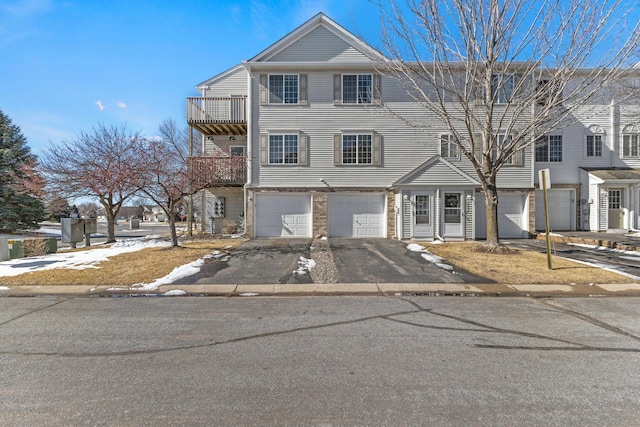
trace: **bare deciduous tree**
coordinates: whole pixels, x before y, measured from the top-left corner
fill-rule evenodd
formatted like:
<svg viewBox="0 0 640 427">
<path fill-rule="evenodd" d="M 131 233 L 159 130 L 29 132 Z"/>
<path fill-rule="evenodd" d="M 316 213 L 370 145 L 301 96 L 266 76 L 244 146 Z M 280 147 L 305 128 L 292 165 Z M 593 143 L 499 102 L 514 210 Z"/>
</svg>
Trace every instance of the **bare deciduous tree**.
<svg viewBox="0 0 640 427">
<path fill-rule="evenodd" d="M 429 114 L 414 118 L 389 106 L 388 112 L 415 127 L 429 129 L 434 124 L 424 117 L 434 118 L 445 125 L 460 153 L 474 166 L 486 199 L 487 243 L 490 249 L 498 248 L 498 172 L 517 157 L 541 135 L 572 123 L 575 111 L 589 106 L 595 98 L 618 91 L 614 103 L 637 94 L 638 88 L 624 83 L 629 75 L 637 72 L 640 31 L 637 22 L 638 1 L 608 0 L 449 0 L 407 0 L 405 4 L 377 1 L 383 19 L 383 44 L 389 61 L 378 64 L 381 71 L 394 76 L 412 98 Z"/>
<path fill-rule="evenodd" d="M 138 191 L 140 178 L 138 174 L 140 168 L 137 148 L 141 141 L 140 135 L 127 129 L 126 125 L 110 126 L 100 124 L 89 132 L 81 132 L 74 140 L 66 140 L 59 144 L 50 144 L 42 159 L 42 169 L 47 175 L 54 191 L 67 197 L 95 197 L 104 208 L 106 213 L 108 228 L 107 242 L 115 242 L 115 219 L 124 202 Z"/>
</svg>

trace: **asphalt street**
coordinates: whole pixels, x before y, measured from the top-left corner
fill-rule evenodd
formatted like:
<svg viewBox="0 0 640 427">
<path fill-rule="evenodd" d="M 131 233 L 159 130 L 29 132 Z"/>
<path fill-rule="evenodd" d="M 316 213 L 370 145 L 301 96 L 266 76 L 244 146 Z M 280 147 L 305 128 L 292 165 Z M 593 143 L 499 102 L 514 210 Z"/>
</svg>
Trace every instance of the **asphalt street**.
<svg viewBox="0 0 640 427">
<path fill-rule="evenodd" d="M 398 297 L 228 298 L 0 298 L 0 425 L 66 426 L 71 425 L 170 426 L 244 425 L 385 426 L 424 425 L 506 426 L 553 425 L 610 426 L 636 425 L 640 417 L 640 369 L 640 300 L 633 298 L 538 299 L 471 297 Z"/>
</svg>

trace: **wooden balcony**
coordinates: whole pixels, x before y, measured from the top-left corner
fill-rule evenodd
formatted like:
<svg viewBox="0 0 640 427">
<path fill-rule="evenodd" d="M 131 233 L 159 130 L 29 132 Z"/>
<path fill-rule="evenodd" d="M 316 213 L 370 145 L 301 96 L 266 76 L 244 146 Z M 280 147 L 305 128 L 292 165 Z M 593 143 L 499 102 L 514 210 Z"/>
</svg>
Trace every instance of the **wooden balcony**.
<svg viewBox="0 0 640 427">
<path fill-rule="evenodd" d="M 247 167 L 246 158 L 242 156 L 224 155 L 213 156 L 188 157 L 188 166 L 189 176 L 196 185 L 206 188 L 220 186 L 240 186 L 245 184 L 247 179 Z"/>
<path fill-rule="evenodd" d="M 189 97 L 187 100 L 187 123 L 204 135 L 247 135 L 247 112 L 246 97 L 233 97 L 225 98 L 203 97 Z"/>
</svg>

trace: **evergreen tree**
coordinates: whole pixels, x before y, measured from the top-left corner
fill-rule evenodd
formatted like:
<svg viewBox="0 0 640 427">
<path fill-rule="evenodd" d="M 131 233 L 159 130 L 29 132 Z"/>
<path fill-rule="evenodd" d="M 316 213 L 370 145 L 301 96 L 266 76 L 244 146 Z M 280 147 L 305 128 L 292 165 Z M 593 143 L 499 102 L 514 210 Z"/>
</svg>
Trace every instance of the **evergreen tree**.
<svg viewBox="0 0 640 427">
<path fill-rule="evenodd" d="M 36 157 L 30 151 L 26 139 L 22 134 L 19 127 L 13 124 L 8 116 L 0 110 L 0 230 L 11 231 L 34 228 L 38 228 L 38 223 L 44 219 L 44 207 L 40 199 L 44 186 L 44 181 L 36 169 Z"/>
</svg>

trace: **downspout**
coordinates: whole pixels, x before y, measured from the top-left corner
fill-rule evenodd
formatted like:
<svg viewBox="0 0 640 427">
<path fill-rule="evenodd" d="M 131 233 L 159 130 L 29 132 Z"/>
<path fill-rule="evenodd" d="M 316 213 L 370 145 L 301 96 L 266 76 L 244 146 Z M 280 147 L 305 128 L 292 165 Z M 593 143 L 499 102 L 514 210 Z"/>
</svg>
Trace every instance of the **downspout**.
<svg viewBox="0 0 640 427">
<path fill-rule="evenodd" d="M 248 198 L 249 194 L 249 188 L 252 183 L 252 105 L 252 81 L 253 77 L 250 66 L 244 62 L 244 66 L 247 71 L 247 100 L 245 110 L 247 125 L 247 152 L 246 164 L 247 172 L 247 180 L 244 186 L 244 227 L 243 234 L 246 235 L 247 229 L 248 210 L 249 204 Z M 253 222 L 253 215 L 250 216 Z"/>
<path fill-rule="evenodd" d="M 446 240 L 441 236 L 440 231 L 442 224 L 442 208 L 440 188 L 438 185 L 436 188 L 436 215 L 437 221 L 435 229 L 435 236 L 436 240 L 440 240 L 442 243 Z"/>
</svg>

